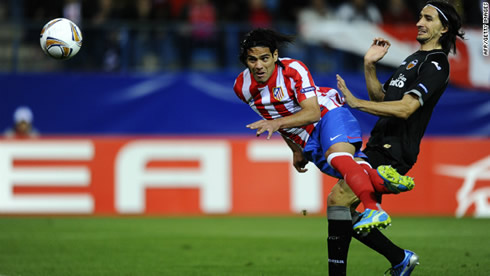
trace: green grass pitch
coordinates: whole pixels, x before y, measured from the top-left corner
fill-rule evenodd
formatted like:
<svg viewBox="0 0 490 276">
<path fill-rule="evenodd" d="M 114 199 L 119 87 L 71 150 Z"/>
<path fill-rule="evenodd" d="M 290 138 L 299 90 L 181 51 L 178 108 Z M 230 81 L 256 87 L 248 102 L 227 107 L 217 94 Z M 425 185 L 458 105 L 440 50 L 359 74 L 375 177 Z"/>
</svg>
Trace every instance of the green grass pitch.
<svg viewBox="0 0 490 276">
<path fill-rule="evenodd" d="M 319 216 L 298 216 L 279 217 L 240 217 L 218 216 L 188 217 L 66 217 L 59 216 L 47 217 L 6 216 L 0 217 L 0 276 L 28 275 L 243 275 L 328 275 L 326 246 L 327 226 L 326 218 Z M 414 271 L 413 275 L 490 275 L 490 220 L 486 219 L 426 217 L 393 217 L 393 225 L 383 232 L 399 245 L 415 251 L 420 257 L 420 264 Z M 354 239 L 350 248 L 348 263 L 348 275 L 382 275 L 390 265 L 383 257 Z"/>
</svg>

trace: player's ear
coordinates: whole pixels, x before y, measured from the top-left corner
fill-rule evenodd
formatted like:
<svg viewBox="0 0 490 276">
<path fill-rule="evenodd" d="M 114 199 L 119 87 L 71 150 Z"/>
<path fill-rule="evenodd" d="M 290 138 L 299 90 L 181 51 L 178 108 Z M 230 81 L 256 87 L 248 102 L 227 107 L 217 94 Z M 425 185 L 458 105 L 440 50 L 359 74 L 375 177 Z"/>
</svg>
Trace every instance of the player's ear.
<svg viewBox="0 0 490 276">
<path fill-rule="evenodd" d="M 278 49 L 276 49 L 273 54 L 274 63 L 275 62 L 277 62 L 278 58 Z"/>
<path fill-rule="evenodd" d="M 440 34 L 442 36 L 446 33 L 448 32 L 448 26 L 444 26 L 441 31 Z"/>
</svg>

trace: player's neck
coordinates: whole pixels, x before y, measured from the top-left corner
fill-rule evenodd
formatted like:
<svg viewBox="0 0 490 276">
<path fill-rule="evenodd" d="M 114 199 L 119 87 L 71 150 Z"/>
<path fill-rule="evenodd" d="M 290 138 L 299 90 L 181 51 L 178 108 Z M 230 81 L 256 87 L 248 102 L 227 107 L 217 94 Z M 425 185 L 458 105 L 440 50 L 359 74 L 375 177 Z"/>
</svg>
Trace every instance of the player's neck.
<svg viewBox="0 0 490 276">
<path fill-rule="evenodd" d="M 426 42 L 428 43 L 421 44 L 420 49 L 418 50 L 423 51 L 429 51 L 437 49 L 442 49 L 442 45 L 440 43 L 436 42 Z"/>
</svg>

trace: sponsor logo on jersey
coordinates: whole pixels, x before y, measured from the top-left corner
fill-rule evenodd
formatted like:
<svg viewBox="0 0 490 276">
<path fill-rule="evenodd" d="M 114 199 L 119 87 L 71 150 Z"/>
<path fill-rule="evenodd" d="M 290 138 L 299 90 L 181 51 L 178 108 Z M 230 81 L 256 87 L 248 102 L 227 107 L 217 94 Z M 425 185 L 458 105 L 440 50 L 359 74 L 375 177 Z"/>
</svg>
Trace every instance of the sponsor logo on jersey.
<svg viewBox="0 0 490 276">
<path fill-rule="evenodd" d="M 316 87 L 312 86 L 311 86 L 309 87 L 308 87 L 301 89 L 301 93 L 306 94 L 304 93 L 311 92 L 312 92 L 316 90 Z"/>
<path fill-rule="evenodd" d="M 409 70 L 416 66 L 418 62 L 418 60 L 416 59 L 412 61 L 407 65 L 406 69 Z"/>
<path fill-rule="evenodd" d="M 393 79 L 391 80 L 389 85 L 392 86 L 400 88 L 403 88 L 407 79 L 406 78 L 403 74 L 400 74 L 398 78 L 397 79 Z"/>
<path fill-rule="evenodd" d="M 273 90 L 273 96 L 276 100 L 281 101 L 284 96 L 284 94 L 282 88 L 283 87 L 274 87 Z"/>
</svg>

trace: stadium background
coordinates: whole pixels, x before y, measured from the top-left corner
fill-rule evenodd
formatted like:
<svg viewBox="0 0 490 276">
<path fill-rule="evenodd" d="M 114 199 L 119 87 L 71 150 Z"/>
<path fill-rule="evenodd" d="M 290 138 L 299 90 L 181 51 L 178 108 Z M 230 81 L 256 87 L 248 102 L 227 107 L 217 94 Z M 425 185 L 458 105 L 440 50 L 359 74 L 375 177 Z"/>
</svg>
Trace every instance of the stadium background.
<svg viewBox="0 0 490 276">
<path fill-rule="evenodd" d="M 388 0 L 367 1 L 382 14 L 381 22 L 362 21 L 363 29 L 358 24 L 336 17 L 344 1 L 328 1 L 328 16 L 312 21 L 307 12 L 310 4 L 297 1 L 241 1 L 231 4 L 227 1 L 45 1 L 24 0 L 0 2 L 1 46 L 0 76 L 2 95 L 0 106 L 0 128 L 6 129 L 12 125 L 12 114 L 18 106 L 29 106 L 34 114 L 34 127 L 42 133 L 40 139 L 22 141 L 5 139 L 1 141 L 4 177 L 0 180 L 3 199 L 0 204 L 1 213 L 169 214 L 293 214 L 304 209 L 321 215 L 325 209 L 324 199 L 334 180 L 321 175 L 313 167 L 308 174 L 299 176 L 293 172 L 287 147 L 276 137 L 270 142 L 257 138 L 243 126 L 259 118 L 236 98 L 232 90 L 234 78 L 244 68 L 237 60 L 240 37 L 252 27 L 263 26 L 298 35 L 297 43 L 280 51 L 281 55 L 301 59 L 308 65 L 319 86 L 335 86 L 335 73 L 343 75 L 349 87 L 361 98 L 366 98 L 362 68 L 362 55 L 370 44 L 359 35 L 370 29 L 369 37 L 385 34 L 392 36 L 397 44 L 410 50 L 414 45 L 416 11 L 424 4 L 422 0 L 406 6 L 406 16 L 392 16 Z M 451 57 L 452 81 L 433 114 L 417 165 L 410 174 L 416 178 L 417 188 L 408 194 L 386 199 L 386 208 L 394 214 L 489 217 L 490 119 L 489 58 L 482 55 L 479 37 L 482 19 L 479 1 L 456 1 L 471 39 L 460 43 L 459 56 Z M 40 51 L 38 40 L 41 27 L 49 20 L 58 17 L 71 18 L 82 28 L 84 44 L 79 54 L 70 60 L 62 62 L 50 59 Z M 316 24 L 327 24 L 350 34 L 360 27 L 358 41 L 350 41 L 341 36 L 329 35 L 329 29 L 319 30 L 317 37 L 309 31 Z M 366 137 L 377 118 L 354 110 Z M 388 63 L 380 66 L 380 79 L 387 79 L 395 65 Z"/>
<path fill-rule="evenodd" d="M 236 1 L 216 0 L 2 0 L 0 6 L 0 131 L 12 127 L 13 113 L 18 106 L 29 106 L 34 114 L 34 126 L 42 135 L 32 139 L 0 139 L 0 275 L 327 275 L 325 197 L 335 181 L 310 166 L 308 173 L 299 175 L 292 170 L 290 151 L 276 135 L 270 142 L 244 128 L 246 124 L 259 118 L 246 105 L 238 101 L 232 90 L 234 78 L 243 68 L 237 58 L 240 37 L 253 27 L 268 27 L 299 36 L 295 44 L 281 50 L 281 55 L 301 59 L 308 65 L 318 85 L 335 86 L 335 74 L 340 73 L 358 97 L 366 98 L 362 68 L 362 56 L 375 36 L 388 36 L 393 45 L 379 68 L 380 79 L 386 79 L 404 56 L 416 49 L 414 22 L 424 1 L 373 0 L 368 2 L 381 13 L 382 22 L 363 19 L 357 23 L 341 17 L 341 6 L 350 1 L 240 0 Z M 458 56 L 451 56 L 451 83 L 435 109 L 416 167 L 410 173 L 418 183 L 412 192 L 384 198 L 383 206 L 393 216 L 394 224 L 384 231 L 395 243 L 415 251 L 422 259 L 414 275 L 488 275 L 490 256 L 487 243 L 490 212 L 490 59 L 482 55 L 482 2 L 478 0 L 453 0 L 463 17 L 468 39 L 458 44 Z M 84 46 L 74 59 L 61 62 L 46 57 L 39 47 L 39 33 L 45 22 L 58 17 L 70 18 L 80 26 L 84 36 Z M 380 275 L 389 265 L 382 256 L 353 240 L 349 254 L 348 275 Z M 354 110 L 366 137 L 376 118 Z M 205 9 L 196 9 L 198 3 L 208 3 Z M 327 12 L 320 6 L 314 4 L 328 4 Z"/>
</svg>

